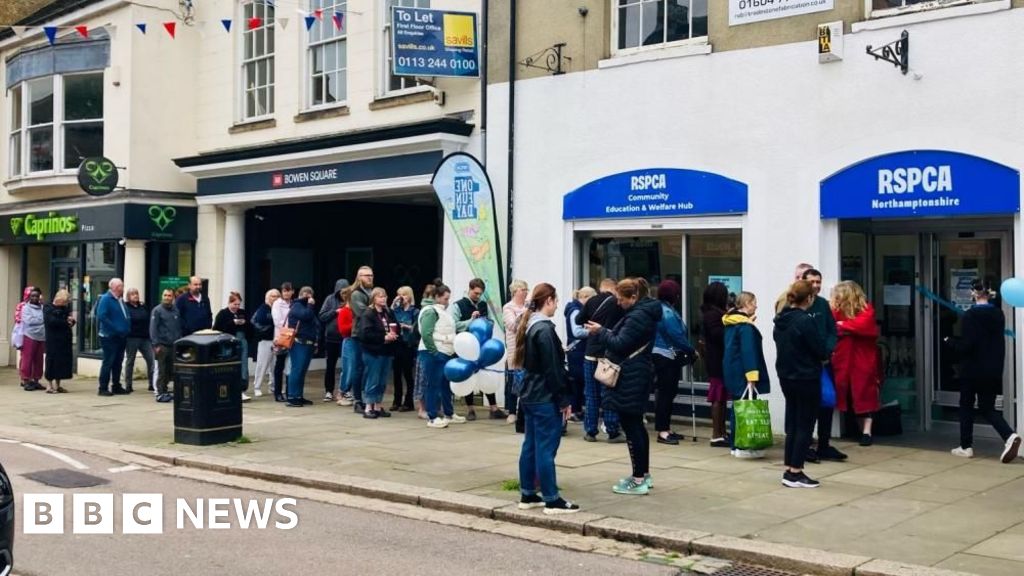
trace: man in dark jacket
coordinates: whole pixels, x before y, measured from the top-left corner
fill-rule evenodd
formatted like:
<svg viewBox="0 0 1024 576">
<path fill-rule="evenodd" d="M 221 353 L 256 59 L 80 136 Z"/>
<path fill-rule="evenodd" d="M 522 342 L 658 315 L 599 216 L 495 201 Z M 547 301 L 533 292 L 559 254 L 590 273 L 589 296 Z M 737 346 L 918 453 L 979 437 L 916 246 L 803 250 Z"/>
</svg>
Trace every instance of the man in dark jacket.
<svg viewBox="0 0 1024 576">
<path fill-rule="evenodd" d="M 469 289 L 464 297 L 450 306 L 451 313 L 456 324 L 456 332 L 463 332 L 467 330 L 471 322 L 479 318 L 489 318 L 488 303 L 482 298 L 485 291 L 485 282 L 479 278 L 474 278 L 469 283 Z M 487 394 L 486 396 L 489 406 L 491 419 L 504 419 L 509 415 L 497 406 L 496 394 Z M 466 419 L 470 421 L 476 420 L 476 415 L 474 409 L 474 394 L 464 397 L 468 408 Z"/>
<path fill-rule="evenodd" d="M 149 336 L 155 351 L 157 367 L 156 369 L 157 377 L 156 401 L 163 403 L 170 402 L 173 398 L 168 389 L 168 383 L 173 377 L 173 347 L 175 342 L 182 337 L 181 319 L 178 311 L 174 304 L 173 290 L 165 289 L 162 295 L 162 302 L 152 310 L 149 331 Z"/>
<path fill-rule="evenodd" d="M 154 355 L 149 335 L 150 315 L 149 310 L 141 300 L 138 289 L 134 288 L 129 288 L 126 293 L 125 303 L 129 318 L 130 326 L 126 347 L 124 372 L 125 388 L 129 394 L 133 392 L 133 380 L 136 355 L 141 354 L 146 365 L 148 391 L 153 391 Z"/>
<path fill-rule="evenodd" d="M 352 363 L 347 368 L 343 376 L 348 384 L 344 387 L 352 391 L 354 412 L 362 414 L 365 408 L 362 395 L 363 389 L 363 378 L 365 368 L 362 357 L 363 350 L 360 343 L 359 332 L 359 324 L 364 313 L 372 300 L 370 295 L 374 287 L 374 272 L 370 267 L 364 266 L 358 269 L 355 282 L 357 287 L 351 293 L 349 305 L 353 313 L 354 323 L 350 346 Z"/>
<path fill-rule="evenodd" d="M 596 381 L 594 377 L 598 360 L 605 356 L 605 344 L 596 338 L 587 338 L 585 342 L 583 370 L 585 406 L 584 415 L 584 441 L 595 442 L 598 431 L 598 419 L 602 404 L 603 385 Z M 623 311 L 617 304 L 615 292 L 616 284 L 614 280 L 607 278 L 601 281 L 598 294 L 590 298 L 576 318 L 576 322 L 580 327 L 592 322 L 612 330 L 623 316 Z M 621 433 L 619 419 L 614 410 L 603 409 L 603 422 L 610 443 L 619 443 L 626 441 Z"/>
<path fill-rule="evenodd" d="M 325 390 L 324 401 L 328 402 L 334 400 L 337 365 L 341 355 L 342 338 L 338 330 L 337 321 L 338 310 L 342 305 L 340 292 L 349 286 L 348 280 L 343 278 L 336 281 L 334 291 L 325 300 L 319 312 L 319 320 L 324 329 L 324 335 L 326 363 L 324 378 L 324 384 Z"/>
<path fill-rule="evenodd" d="M 815 324 L 823 341 L 826 353 L 826 359 L 830 358 L 838 339 L 834 317 L 828 300 L 819 296 L 822 284 L 822 275 L 820 271 L 810 268 L 803 273 L 802 279 L 810 283 L 814 293 L 813 302 L 807 312 Z M 818 462 L 822 460 L 845 461 L 848 456 L 830 445 L 834 411 L 832 407 L 821 407 L 817 420 L 818 430 L 818 441 L 816 450 L 809 447 L 806 459 L 811 462 Z"/>
<path fill-rule="evenodd" d="M 183 336 L 187 336 L 197 331 L 211 328 L 213 321 L 212 311 L 210 301 L 202 294 L 202 280 L 194 275 L 190 280 L 189 291 L 179 296 L 175 303 L 182 319 Z"/>
</svg>

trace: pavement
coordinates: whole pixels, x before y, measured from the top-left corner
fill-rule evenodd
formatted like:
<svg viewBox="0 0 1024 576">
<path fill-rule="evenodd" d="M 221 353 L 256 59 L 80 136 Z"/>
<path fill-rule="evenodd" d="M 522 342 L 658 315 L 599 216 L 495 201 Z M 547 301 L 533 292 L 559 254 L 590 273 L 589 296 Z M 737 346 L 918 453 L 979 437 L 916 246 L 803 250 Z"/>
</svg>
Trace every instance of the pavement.
<svg viewBox="0 0 1024 576">
<path fill-rule="evenodd" d="M 652 443 L 651 465 L 656 487 L 649 497 L 613 495 L 610 485 L 630 472 L 626 446 L 583 442 L 581 428 L 571 425 L 558 453 L 558 481 L 564 496 L 584 507 L 573 529 L 613 534 L 617 522 L 642 522 L 645 527 L 682 534 L 690 552 L 772 565 L 774 557 L 814 558 L 806 563 L 774 563 L 778 567 L 819 574 L 949 574 L 943 570 L 994 576 L 1024 575 L 1024 459 L 1004 466 L 997 461 L 997 446 L 975 446 L 979 456 L 972 460 L 956 458 L 943 449 L 885 445 L 884 438 L 867 448 L 840 441 L 834 443 L 851 457 L 847 462 L 809 465 L 808 473 L 823 484 L 816 490 L 785 489 L 779 483 L 782 472 L 781 437 L 763 460 L 736 460 L 725 450 L 707 446 L 707 429 L 698 429 L 701 442 L 670 446 Z M 0 370 L 0 436 L 35 430 L 138 447 L 148 454 L 165 454 L 177 463 L 250 473 L 263 468 L 281 471 L 279 477 L 337 479 L 340 492 L 392 487 L 396 498 L 425 505 L 432 490 L 460 494 L 464 502 L 479 502 L 494 517 L 519 496 L 506 485 L 516 479 L 520 439 L 504 421 L 480 420 L 439 430 L 428 429 L 413 413 L 396 414 L 390 419 L 366 420 L 346 408 L 318 401 L 311 407 L 289 410 L 266 395 L 244 405 L 244 442 L 205 447 L 173 444 L 172 406 L 155 403 L 146 392 L 111 398 L 97 397 L 93 380 L 65 382 L 70 394 L 52 395 L 21 391 L 14 370 Z M 307 398 L 322 396 L 319 373 L 308 378 Z"/>
</svg>

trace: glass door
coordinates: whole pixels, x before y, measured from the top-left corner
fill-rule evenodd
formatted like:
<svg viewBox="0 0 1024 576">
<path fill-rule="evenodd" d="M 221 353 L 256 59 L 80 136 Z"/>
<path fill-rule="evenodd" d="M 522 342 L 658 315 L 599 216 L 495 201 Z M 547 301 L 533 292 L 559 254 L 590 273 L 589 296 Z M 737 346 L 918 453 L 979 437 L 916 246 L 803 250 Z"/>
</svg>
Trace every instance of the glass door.
<svg viewBox="0 0 1024 576">
<path fill-rule="evenodd" d="M 46 297 L 48 301 L 52 301 L 54 295 L 61 290 L 66 290 L 69 295 L 69 301 L 73 317 L 77 318 L 78 311 L 80 306 L 80 298 L 82 289 L 80 271 L 80 263 L 76 261 L 67 261 L 53 260 L 51 271 L 53 293 Z M 78 335 L 77 327 L 72 332 L 73 351 L 77 351 Z"/>
</svg>

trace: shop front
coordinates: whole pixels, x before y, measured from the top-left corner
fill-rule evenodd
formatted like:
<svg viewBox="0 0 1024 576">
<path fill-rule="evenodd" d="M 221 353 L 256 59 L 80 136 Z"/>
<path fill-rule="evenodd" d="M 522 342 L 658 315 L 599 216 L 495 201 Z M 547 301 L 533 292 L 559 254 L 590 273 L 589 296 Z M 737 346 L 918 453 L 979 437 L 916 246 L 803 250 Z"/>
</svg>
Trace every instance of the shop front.
<svg viewBox="0 0 1024 576">
<path fill-rule="evenodd" d="M 743 290 L 743 226 L 747 209 L 747 185 L 721 175 L 695 170 L 660 168 L 649 168 L 610 175 L 591 181 L 564 196 L 562 215 L 566 230 L 567 262 L 571 262 L 571 276 L 566 279 L 566 286 L 596 286 L 605 278 L 643 277 L 654 287 L 663 280 L 675 280 L 683 287 L 680 311 L 694 343 L 699 341 L 702 327 L 700 308 L 704 289 L 711 282 L 724 282 L 733 295 Z M 688 376 L 694 383 L 694 400 L 698 413 L 706 411 L 707 372 L 699 361 Z M 679 413 L 690 414 L 690 387 L 686 386 L 677 400 Z"/>
<path fill-rule="evenodd" d="M 900 406 L 905 430 L 935 430 L 953 432 L 956 423 L 961 374 L 951 350 L 943 344 L 944 338 L 961 336 L 960 316 L 971 304 L 970 283 L 977 278 L 988 280 L 997 288 L 1003 279 L 1014 276 L 1015 220 L 1020 208 L 1020 175 L 1016 169 L 973 155 L 937 150 L 910 150 L 869 158 L 841 170 L 820 182 L 821 218 L 839 221 L 840 278 L 860 283 L 875 307 L 881 334 L 879 344 L 884 371 L 883 404 Z M 1006 358 L 1004 370 L 1004 393 L 996 402 L 1011 425 L 1018 421 L 1016 326 L 1014 310 L 997 298 L 993 303 L 1002 307 L 1007 319 Z M 977 435 L 994 435 L 989 426 L 978 426 Z"/>
<path fill-rule="evenodd" d="M 71 296 L 73 312 L 78 320 L 74 334 L 75 352 L 79 358 L 98 358 L 100 353 L 97 324 L 94 314 L 96 304 L 112 278 L 122 277 L 128 287 L 138 288 L 144 301 L 151 304 L 158 299 L 158 288 L 169 279 L 192 275 L 194 246 L 196 238 L 196 209 L 190 198 L 180 195 L 147 195 L 118 193 L 99 200 L 48 202 L 5 206 L 0 215 L 0 245 L 6 254 L 8 286 L 35 286 L 42 289 L 44 300 L 49 301 L 58 290 L 67 290 Z M 7 309 L 12 310 L 20 296 L 20 289 L 9 294 Z"/>
</svg>

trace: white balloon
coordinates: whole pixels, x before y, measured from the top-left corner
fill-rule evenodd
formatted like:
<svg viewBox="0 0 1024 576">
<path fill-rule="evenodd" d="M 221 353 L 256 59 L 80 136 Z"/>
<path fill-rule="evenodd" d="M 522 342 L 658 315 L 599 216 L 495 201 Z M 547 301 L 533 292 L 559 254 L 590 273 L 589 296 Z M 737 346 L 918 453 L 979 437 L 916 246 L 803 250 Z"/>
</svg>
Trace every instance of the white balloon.
<svg viewBox="0 0 1024 576">
<path fill-rule="evenodd" d="M 480 391 L 485 394 L 496 394 L 504 385 L 504 372 L 487 370 L 481 370 L 475 374 L 471 380 L 474 380 Z"/>
<path fill-rule="evenodd" d="M 463 332 L 456 336 L 454 342 L 454 349 L 458 357 L 475 363 L 479 359 L 480 353 L 480 344 L 476 336 L 469 332 Z"/>
<path fill-rule="evenodd" d="M 473 376 L 471 378 L 461 382 L 450 382 L 452 394 L 457 397 L 465 397 L 474 392 L 475 388 L 473 381 Z"/>
</svg>

